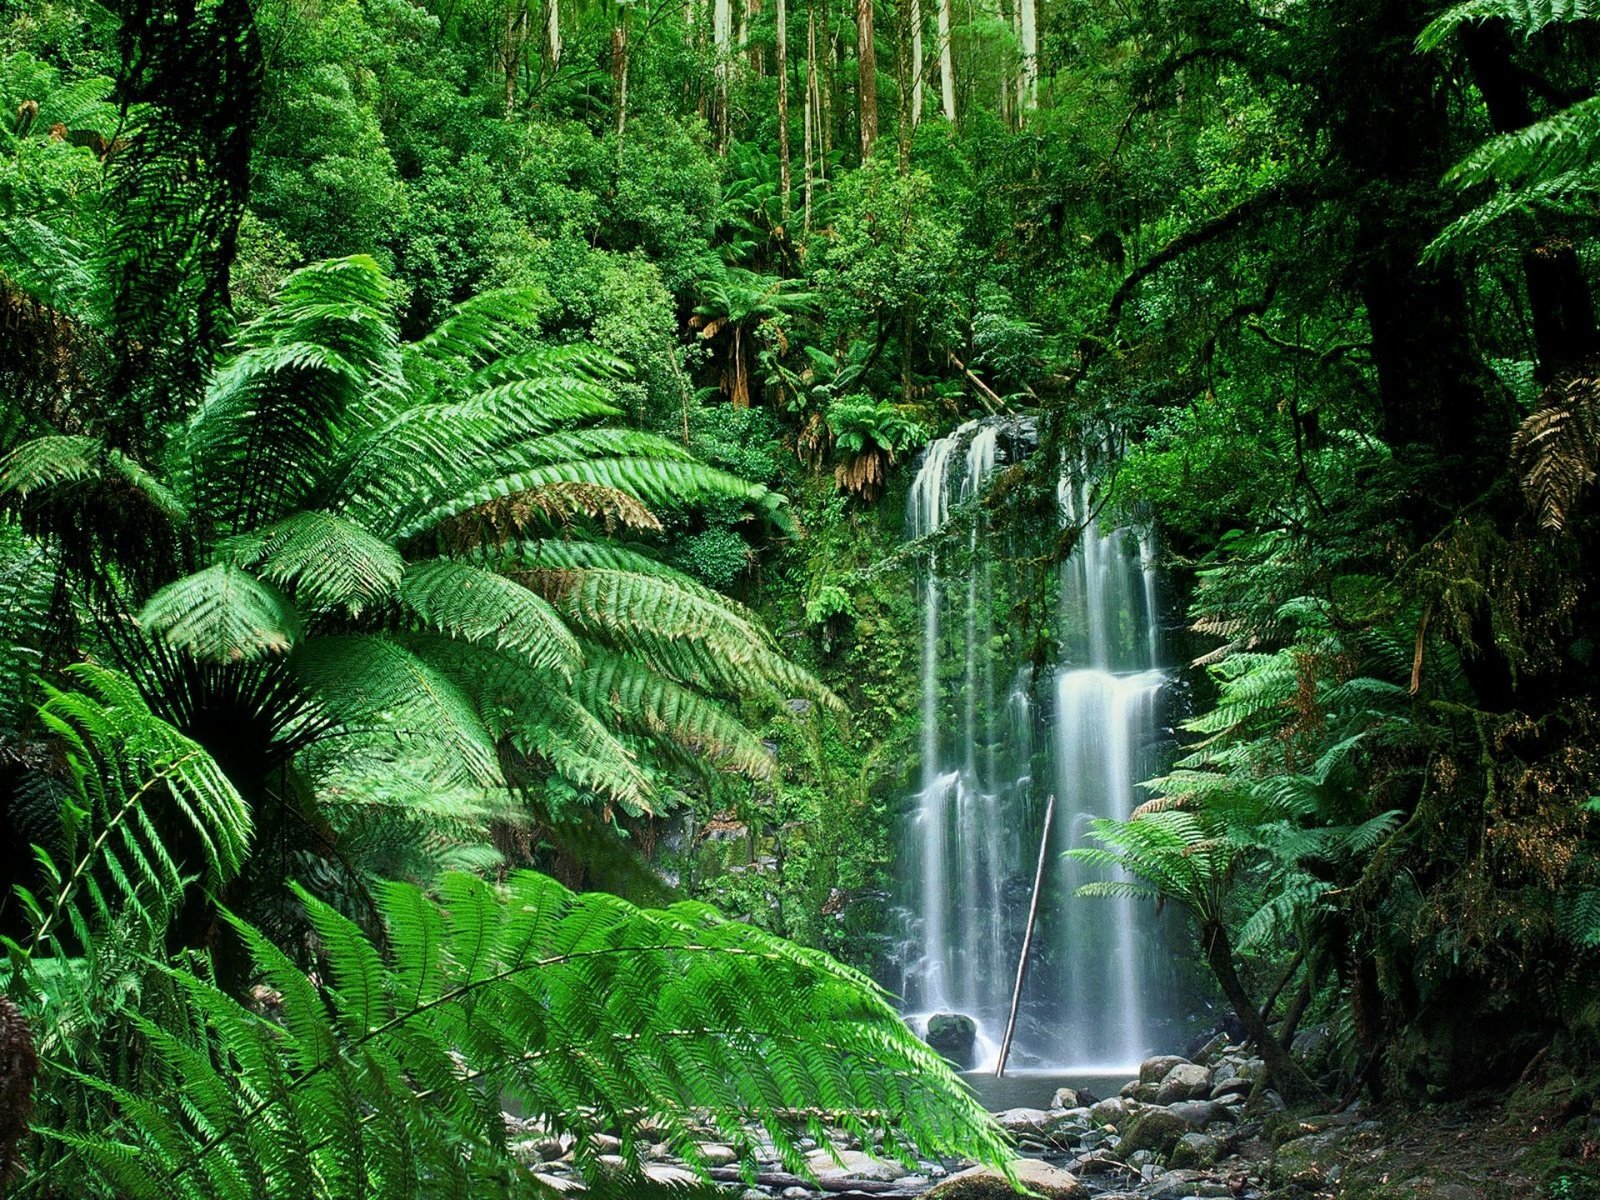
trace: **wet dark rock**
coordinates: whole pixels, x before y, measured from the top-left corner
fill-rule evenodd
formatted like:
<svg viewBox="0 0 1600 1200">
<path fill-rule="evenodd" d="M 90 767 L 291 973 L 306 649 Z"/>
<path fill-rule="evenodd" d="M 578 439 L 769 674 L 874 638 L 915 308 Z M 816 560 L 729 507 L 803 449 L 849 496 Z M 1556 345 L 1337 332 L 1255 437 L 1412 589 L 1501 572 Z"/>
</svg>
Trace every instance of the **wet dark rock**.
<svg viewBox="0 0 1600 1200">
<path fill-rule="evenodd" d="M 976 1064 L 976 1041 L 977 1027 L 974 1019 L 964 1014 L 939 1013 L 929 1017 L 925 1040 L 936 1051 L 962 1069 L 969 1069 Z"/>
<path fill-rule="evenodd" d="M 1202 1129 L 1216 1121 L 1231 1121 L 1235 1119 L 1234 1114 L 1225 1106 L 1209 1100 L 1194 1100 L 1177 1102 L 1165 1107 L 1166 1111 L 1182 1120 L 1191 1128 Z"/>
<path fill-rule="evenodd" d="M 1203 1133 L 1191 1132 L 1180 1137 L 1169 1158 L 1170 1165 L 1174 1167 L 1205 1168 L 1215 1164 L 1224 1151 L 1224 1143 L 1219 1139 Z"/>
<path fill-rule="evenodd" d="M 1178 1055 L 1163 1055 L 1149 1058 L 1140 1063 L 1138 1082 L 1159 1085 L 1171 1070 L 1177 1066 L 1187 1064 L 1188 1060 Z"/>
<path fill-rule="evenodd" d="M 1177 1064 L 1161 1079 L 1156 1098 L 1156 1103 L 1167 1104 L 1209 1096 L 1212 1083 L 1212 1072 L 1206 1067 L 1190 1063 Z"/>
<path fill-rule="evenodd" d="M 1119 1150 L 1125 1158 L 1140 1150 L 1149 1150 L 1164 1157 L 1169 1154 L 1183 1134 L 1190 1132 L 1193 1127 L 1184 1117 L 1167 1108 L 1153 1107 L 1142 1110 L 1128 1125 L 1124 1132 Z"/>
</svg>

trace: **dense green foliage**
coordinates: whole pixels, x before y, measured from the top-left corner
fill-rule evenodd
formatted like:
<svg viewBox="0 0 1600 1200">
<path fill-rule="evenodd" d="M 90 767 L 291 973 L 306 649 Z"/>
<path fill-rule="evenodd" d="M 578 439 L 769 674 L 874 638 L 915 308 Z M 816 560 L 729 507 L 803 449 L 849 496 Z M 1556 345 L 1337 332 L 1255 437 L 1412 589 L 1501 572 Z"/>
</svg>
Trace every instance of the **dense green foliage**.
<svg viewBox="0 0 1600 1200">
<path fill-rule="evenodd" d="M 1512 1078 L 1543 1048 L 1581 1072 L 1600 1063 L 1600 845 L 1595 796 L 1600 333 L 1596 330 L 1599 9 L 1587 0 L 1429 0 L 833 3 L 360 0 L 210 0 L 169 28 L 161 4 L 0 7 L 0 788 L 8 837 L 41 850 L 8 884 L 13 990 L 35 1007 L 51 1093 L 41 1111 L 99 1147 L 89 1160 L 41 1142 L 38 1162 L 127 1164 L 130 1195 L 165 1188 L 151 1161 L 228 1141 L 237 1107 L 196 1047 L 222 1048 L 282 1083 L 246 989 L 273 977 L 295 1046 L 337 1045 L 337 1072 L 259 1101 L 303 1122 L 393 1091 L 413 1052 L 420 1078 L 466 1042 L 448 1005 L 402 1049 L 352 1032 L 351 1005 L 417 967 L 415 934 L 461 895 L 503 905 L 462 870 L 553 890 L 520 867 L 656 904 L 685 892 L 766 933 L 542 891 L 621 930 L 670 929 L 674 948 L 615 970 L 659 971 L 698 939 L 760 946 L 819 993 L 813 1052 L 839 1012 L 868 1013 L 891 1061 L 934 1082 L 887 1096 L 910 1144 L 995 1155 L 996 1145 L 856 974 L 769 937 L 793 937 L 871 970 L 892 951 L 893 832 L 918 763 L 914 548 L 901 545 L 907 466 L 926 439 L 985 412 L 1036 416 L 1040 449 L 997 479 L 982 517 L 1011 559 L 993 654 L 1008 669 L 1053 662 L 1054 570 L 1076 541 L 1055 505 L 1059 468 L 1116 431 L 1096 501 L 1159 534 L 1188 706 L 1171 765 L 1134 821 L 1100 826 L 1087 858 L 1127 868 L 1126 890 L 1185 910 L 1200 963 L 1293 1092 L 1447 1094 Z M 460 1171 L 509 1172 L 484 1107 L 419 1088 L 372 1154 L 333 1129 L 313 1152 L 383 1188 L 450 1133 L 485 1149 Z M 752 1093 L 700 1091 L 669 1057 L 630 1061 L 666 1119 L 684 1102 L 744 1110 Z M 856 1103 L 854 1068 L 809 1057 L 786 1105 Z M 284 956 L 332 969 L 328 1012 L 295 1000 Z M 244 1138 L 239 1179 L 314 1168 Z M 145 1081 L 191 1106 L 111 1124 Z M 529 1091 L 556 1122 L 612 1092 Z M 741 974 L 751 1027 L 776 1019 L 779 997 Z M 1296 1063 L 1287 1047 L 1308 1022 L 1332 1032 L 1318 1060 Z M 766 1068 L 717 1042 L 717 1081 Z"/>
</svg>

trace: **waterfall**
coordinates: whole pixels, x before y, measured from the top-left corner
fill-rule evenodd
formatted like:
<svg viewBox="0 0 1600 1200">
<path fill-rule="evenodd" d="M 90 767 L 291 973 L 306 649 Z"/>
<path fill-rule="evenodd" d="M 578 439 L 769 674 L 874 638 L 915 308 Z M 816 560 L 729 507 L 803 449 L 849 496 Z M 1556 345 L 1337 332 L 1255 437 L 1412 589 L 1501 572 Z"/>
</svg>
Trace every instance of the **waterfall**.
<svg viewBox="0 0 1600 1200">
<path fill-rule="evenodd" d="M 910 930 L 901 958 L 901 990 L 913 1023 L 935 1012 L 964 1013 L 979 1022 L 979 1055 L 993 1057 L 995 1036 L 1003 1023 L 1023 931 L 1047 790 L 1058 796 L 1044 894 L 1013 1059 L 1020 1066 L 1121 1067 L 1137 1062 L 1151 1047 L 1150 1008 L 1144 965 L 1155 950 L 1148 906 L 1071 894 L 1095 873 L 1061 854 L 1084 841 L 1093 817 L 1127 817 L 1137 802 L 1136 785 L 1160 767 L 1162 687 L 1155 545 L 1148 530 L 1100 527 L 1085 469 L 1064 470 L 1057 493 L 1063 525 L 1082 529 L 1081 540 L 1062 568 L 1053 632 L 1059 649 L 1053 671 L 1037 672 L 1023 664 L 1010 614 L 1022 600 L 1017 572 L 1002 570 L 1004 545 L 975 503 L 997 470 L 1031 451 L 1032 425 L 1024 420 L 992 418 L 969 424 L 928 446 L 909 494 L 907 520 L 911 538 L 925 538 L 962 518 L 925 552 L 917 590 L 921 621 L 921 768 L 904 841 L 902 878 Z"/>
</svg>

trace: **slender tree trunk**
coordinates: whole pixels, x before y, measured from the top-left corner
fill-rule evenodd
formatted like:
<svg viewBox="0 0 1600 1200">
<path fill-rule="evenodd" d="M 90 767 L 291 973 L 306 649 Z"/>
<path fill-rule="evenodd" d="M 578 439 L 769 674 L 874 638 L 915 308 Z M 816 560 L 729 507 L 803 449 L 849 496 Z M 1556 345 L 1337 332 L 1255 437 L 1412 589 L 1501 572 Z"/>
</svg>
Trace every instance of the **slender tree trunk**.
<svg viewBox="0 0 1600 1200">
<path fill-rule="evenodd" d="M 630 56 L 629 33 L 630 7 L 621 6 L 618 22 L 612 31 L 612 49 L 611 58 L 616 114 L 617 152 L 620 159 L 622 144 L 622 137 L 626 129 Z"/>
<path fill-rule="evenodd" d="M 550 67 L 553 72 L 559 68 L 563 48 L 559 9 L 559 0 L 546 0 L 547 26 L 547 50 Z"/>
<path fill-rule="evenodd" d="M 877 84 L 873 0 L 856 0 L 856 19 L 858 39 L 858 107 L 861 155 L 863 161 L 869 158 L 878 133 Z"/>
<path fill-rule="evenodd" d="M 1296 1102 L 1318 1098 L 1318 1090 L 1303 1070 L 1265 1024 L 1255 1002 L 1251 1000 L 1237 974 L 1231 945 L 1224 927 L 1216 922 L 1202 928 L 1202 938 L 1207 961 L 1223 992 L 1251 1039 L 1257 1044 L 1272 1084 L 1287 1101 Z"/>
<path fill-rule="evenodd" d="M 909 125 L 913 128 L 920 124 L 923 113 L 923 98 L 925 69 L 923 39 L 923 17 L 921 0 L 909 0 L 910 54 L 910 96 Z"/>
<path fill-rule="evenodd" d="M 1036 108 L 1038 77 L 1037 13 L 1037 0 L 1018 0 L 1017 17 L 1021 57 L 1017 99 L 1017 122 L 1020 127 L 1026 120 L 1026 114 Z"/>
<path fill-rule="evenodd" d="M 804 112 L 804 213 L 803 230 L 809 233 L 811 225 L 815 171 L 815 153 L 814 124 L 816 117 L 816 95 L 817 91 L 816 62 L 815 0 L 810 0 L 808 7 L 808 26 Z"/>
<path fill-rule="evenodd" d="M 504 71 L 503 111 L 506 118 L 510 118 L 515 109 L 517 81 L 527 35 L 528 12 L 526 0 L 513 0 L 507 4 L 504 42 L 502 49 L 502 64 Z"/>
<path fill-rule="evenodd" d="M 729 78 L 732 48 L 731 7 L 730 0 L 713 0 L 713 44 L 715 56 L 714 74 L 715 82 L 715 102 L 716 144 L 719 152 L 726 151 L 729 129 Z"/>
<path fill-rule="evenodd" d="M 780 215 L 786 226 L 789 218 L 792 185 L 791 174 L 789 130 L 789 76 L 787 50 L 787 0 L 776 0 L 775 15 L 775 52 L 778 88 L 777 101 L 780 176 Z"/>
<path fill-rule="evenodd" d="M 942 110 L 946 120 L 952 123 L 956 121 L 956 101 L 951 38 L 952 16 L 952 0 L 938 0 L 937 21 L 941 87 Z"/>
</svg>

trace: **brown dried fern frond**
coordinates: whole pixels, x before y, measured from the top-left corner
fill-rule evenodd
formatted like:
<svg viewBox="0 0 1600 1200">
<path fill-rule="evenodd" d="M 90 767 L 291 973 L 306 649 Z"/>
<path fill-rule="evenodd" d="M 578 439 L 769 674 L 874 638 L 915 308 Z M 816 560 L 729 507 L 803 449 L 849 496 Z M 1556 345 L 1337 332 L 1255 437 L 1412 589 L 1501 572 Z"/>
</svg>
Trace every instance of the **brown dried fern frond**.
<svg viewBox="0 0 1600 1200">
<path fill-rule="evenodd" d="M 1524 420 L 1514 437 L 1512 451 L 1525 495 L 1539 516 L 1541 526 L 1557 531 L 1564 528 L 1584 489 L 1594 481 L 1600 464 L 1600 375 L 1585 373 L 1547 388 L 1536 410 Z"/>
</svg>

